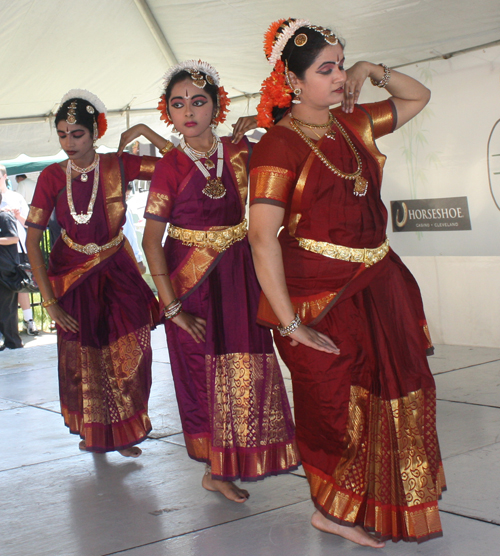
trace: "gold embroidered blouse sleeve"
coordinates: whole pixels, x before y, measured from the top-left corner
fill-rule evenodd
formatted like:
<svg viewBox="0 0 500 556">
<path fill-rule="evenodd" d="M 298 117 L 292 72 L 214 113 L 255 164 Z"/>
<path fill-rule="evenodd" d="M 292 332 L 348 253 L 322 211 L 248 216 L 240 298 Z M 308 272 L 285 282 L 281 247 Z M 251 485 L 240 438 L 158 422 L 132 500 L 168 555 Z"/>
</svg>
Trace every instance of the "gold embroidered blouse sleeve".
<svg viewBox="0 0 500 556">
<path fill-rule="evenodd" d="M 259 202 L 266 202 L 271 203 L 275 202 L 285 205 L 295 180 L 295 174 L 288 170 L 279 167 L 269 166 L 260 166 L 253 169 L 250 174 L 250 205 Z"/>
<path fill-rule="evenodd" d="M 160 220 L 167 221 L 171 211 L 172 207 L 172 202 L 171 198 L 167 194 L 154 191 L 150 191 L 145 211 L 145 213 L 153 216 Z"/>
<path fill-rule="evenodd" d="M 26 220 L 26 226 L 31 224 L 35 226 L 33 227 L 41 228 L 45 229 L 48 223 L 50 217 L 51 211 L 37 207 L 31 205 L 28 216 Z"/>
<path fill-rule="evenodd" d="M 376 139 L 393 132 L 396 126 L 397 118 L 396 110 L 394 104 L 389 100 L 371 104 L 363 105 L 363 107 L 369 115 L 372 121 L 373 131 L 373 137 Z"/>
<path fill-rule="evenodd" d="M 156 157 L 148 156 L 142 156 L 140 171 L 138 179 L 143 180 L 151 180 L 156 164 L 160 159 Z"/>
</svg>

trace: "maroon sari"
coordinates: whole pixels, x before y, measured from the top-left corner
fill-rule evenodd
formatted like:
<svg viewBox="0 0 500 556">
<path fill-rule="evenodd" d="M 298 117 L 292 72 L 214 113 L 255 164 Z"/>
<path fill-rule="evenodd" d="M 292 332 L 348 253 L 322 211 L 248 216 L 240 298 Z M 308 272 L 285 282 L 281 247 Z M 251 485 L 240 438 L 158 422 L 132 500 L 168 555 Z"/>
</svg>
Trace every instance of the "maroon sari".
<svg viewBox="0 0 500 556">
<path fill-rule="evenodd" d="M 127 448 L 144 440 L 151 428 L 147 407 L 151 383 L 152 354 L 150 344 L 150 332 L 159 316 L 157 300 L 141 276 L 128 240 L 94 255 L 87 255 L 69 248 L 60 237 L 55 243 L 51 252 L 48 273 L 53 289 L 61 307 L 79 322 L 79 333 L 66 332 L 58 326 L 58 360 L 61 409 L 65 422 L 71 433 L 78 434 L 85 440 L 87 451 L 103 452 Z M 100 173 L 99 187 L 92 217 L 88 224 L 76 224 L 69 212 L 66 194 L 66 175 L 58 164 L 49 165 L 40 175 L 27 221 L 28 226 L 45 229 L 54 206 L 58 222 L 72 240 L 81 245 L 92 243 L 103 246 L 117 236 L 125 220 L 125 185 L 133 179 L 150 179 L 156 159 L 149 157 L 142 158 L 124 154 L 121 167 L 117 155 L 100 155 L 99 169 Z M 94 175 L 92 170 L 86 183 L 78 177 L 71 182 L 76 213 L 86 212 L 91 193 Z"/>
<path fill-rule="evenodd" d="M 298 444 L 314 504 L 326 517 L 344 525 L 360 525 L 380 538 L 421 542 L 442 534 L 437 502 L 445 483 L 436 431 L 435 384 L 426 360 L 426 352 L 431 346 L 418 287 L 412 275 L 392 250 L 380 261 L 368 268 L 362 263 L 333 259 L 299 247 L 298 237 L 355 248 L 376 248 L 384 242 L 388 214 L 379 194 L 385 157 L 376 149 L 374 139 L 392 131 L 395 120 L 392 102 L 385 102 L 357 107 L 351 115 L 334 111 L 361 156 L 363 177 L 369 181 L 366 197 L 353 195 L 354 182 L 337 176 L 322 162 L 293 130 L 280 126 L 271 129 L 255 149 L 250 177 L 252 203 L 271 203 L 285 208 L 284 227 L 279 236 L 283 257 L 287 286 L 293 305 L 304 323 L 332 338 L 340 350 L 340 355 L 327 354 L 302 345 L 291 347 L 290 340 L 275 333 L 276 344 L 292 375 Z M 347 142 L 337 128 L 336 139 L 323 138 L 317 144 L 329 161 L 346 173 L 356 172 L 357 162 Z M 274 328 L 278 322 L 266 298 L 262 296 L 258 321 Z"/>
<path fill-rule="evenodd" d="M 209 247 L 190 247 L 168 236 L 164 249 L 171 280 L 177 295 L 182 301 L 184 310 L 207 320 L 206 342 L 197 344 L 189 334 L 170 321 L 166 323 L 167 338 L 176 392 L 189 457 L 211 464 L 213 478 L 224 480 L 255 480 L 295 469 L 298 465 L 293 424 L 284 384 L 268 330 L 256 324 L 259 289 L 252 262 L 248 241 L 244 238 L 220 253 Z M 152 181 L 145 217 L 187 229 L 216 230 L 242 222 L 247 192 L 247 163 L 250 145 L 245 140 L 234 146 L 224 138 L 224 168 L 222 178 L 227 193 L 222 199 L 212 199 L 201 193 L 207 181 L 194 164 L 182 151 L 174 149 L 158 163 Z"/>
</svg>

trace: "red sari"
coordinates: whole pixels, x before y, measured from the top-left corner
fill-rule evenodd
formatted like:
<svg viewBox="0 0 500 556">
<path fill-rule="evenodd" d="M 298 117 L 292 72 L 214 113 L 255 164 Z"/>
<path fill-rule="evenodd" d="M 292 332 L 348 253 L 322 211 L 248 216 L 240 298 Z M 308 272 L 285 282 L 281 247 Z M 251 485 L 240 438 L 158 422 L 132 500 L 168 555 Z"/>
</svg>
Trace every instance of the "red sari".
<svg viewBox="0 0 500 556">
<path fill-rule="evenodd" d="M 256 147 L 251 164 L 251 203 L 272 203 L 286 209 L 280 238 L 287 285 L 293 305 L 304 323 L 332 338 L 340 350 L 340 355 L 327 354 L 302 345 L 291 347 L 288 339 L 275 334 L 276 344 L 292 375 L 298 444 L 314 504 L 326 517 L 344 525 L 361 525 L 382 540 L 422 541 L 442 535 L 437 503 L 445 484 L 436 430 L 435 384 L 426 359 L 426 351 L 432 349 L 418 287 L 411 274 L 392 250 L 380 261 L 368 268 L 362 263 L 333 259 L 299 247 L 298 237 L 355 248 L 376 248 L 385 241 L 387 212 L 379 194 L 385 157 L 376 148 L 374 139 L 392 131 L 395 124 L 395 115 L 391 101 L 356 107 L 352 115 L 333 110 L 362 158 L 362 174 L 369 182 L 366 196 L 353 195 L 354 182 L 335 176 L 293 130 L 280 126 L 273 127 Z M 347 173 L 356 172 L 357 162 L 346 140 L 337 129 L 336 139 L 322 138 L 317 146 L 336 167 Z M 278 322 L 266 298 L 262 296 L 259 311 L 259 322 L 275 328 Z"/>
<path fill-rule="evenodd" d="M 293 470 L 299 466 L 293 422 L 285 388 L 269 331 L 255 323 L 260 292 L 246 236 L 220 253 L 211 247 L 189 246 L 169 236 L 164 244 L 165 256 L 176 295 L 183 303 L 183 310 L 207 320 L 205 343 L 196 343 L 188 333 L 170 321 L 165 322 L 172 371 L 187 450 L 192 459 L 210 464 L 212 477 L 218 479 L 251 481 Z M 250 144 L 245 140 L 234 146 L 228 138 L 224 138 L 224 165 L 222 180 L 226 189 L 225 197 L 213 200 L 202 193 L 206 179 L 187 155 L 178 149 L 171 150 L 157 165 L 151 185 L 145 217 L 191 230 L 218 230 L 239 224 L 244 217 L 247 192 L 247 166 Z M 215 153 L 211 160 L 217 161 Z"/>
<path fill-rule="evenodd" d="M 124 449 L 144 440 L 151 428 L 147 407 L 151 383 L 152 353 L 150 343 L 150 332 L 159 316 L 157 300 L 141 276 L 132 250 L 126 239 L 118 245 L 93 255 L 87 255 L 72 249 L 59 237 L 51 251 L 48 273 L 55 295 L 61 307 L 79 322 L 79 333 L 66 332 L 58 326 L 58 361 L 61 410 L 65 423 L 73 434 L 78 434 L 85 440 L 87 451 L 102 452 Z M 26 225 L 44 230 L 55 207 L 58 222 L 72 240 L 82 246 L 92 242 L 102 246 L 117 236 L 125 220 L 125 192 L 127 183 L 135 179 L 151 179 L 156 159 L 149 157 L 142 158 L 124 154 L 121 163 L 116 155 L 100 155 L 99 168 L 100 172 L 99 187 L 92 217 L 88 225 L 76 224 L 69 212 L 66 194 L 66 174 L 58 164 L 50 165 L 40 174 Z M 91 193 L 94 175 L 93 170 L 85 183 L 78 177 L 71 182 L 76 213 L 86 212 Z"/>
</svg>

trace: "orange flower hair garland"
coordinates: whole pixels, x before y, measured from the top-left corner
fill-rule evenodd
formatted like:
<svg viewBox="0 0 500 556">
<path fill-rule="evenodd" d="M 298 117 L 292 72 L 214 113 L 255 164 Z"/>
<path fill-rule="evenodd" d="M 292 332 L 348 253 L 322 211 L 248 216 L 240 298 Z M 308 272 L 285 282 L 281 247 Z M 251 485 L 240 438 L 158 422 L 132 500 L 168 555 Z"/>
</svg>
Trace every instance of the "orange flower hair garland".
<svg viewBox="0 0 500 556">
<path fill-rule="evenodd" d="M 261 99 L 257 109 L 257 122 L 259 127 L 267 128 L 272 126 L 274 122 L 272 112 L 274 107 L 284 108 L 290 106 L 292 99 L 292 90 L 286 80 L 285 73 L 285 65 L 281 58 L 282 52 L 288 41 L 300 27 L 310 25 L 309 20 L 288 18 L 290 19 L 281 19 L 271 24 L 264 36 L 264 51 L 269 63 L 273 66 L 273 70 L 268 78 L 264 80 L 261 89 Z"/>
</svg>

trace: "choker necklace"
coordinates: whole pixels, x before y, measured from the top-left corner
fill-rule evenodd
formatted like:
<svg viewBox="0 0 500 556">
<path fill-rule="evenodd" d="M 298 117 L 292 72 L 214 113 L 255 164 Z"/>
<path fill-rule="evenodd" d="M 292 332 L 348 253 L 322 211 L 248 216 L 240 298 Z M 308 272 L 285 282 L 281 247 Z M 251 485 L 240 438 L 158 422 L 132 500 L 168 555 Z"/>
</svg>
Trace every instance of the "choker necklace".
<svg viewBox="0 0 500 556">
<path fill-rule="evenodd" d="M 311 129 L 314 134 L 320 139 L 321 137 L 313 130 L 318 129 L 328 129 L 324 135 L 327 138 L 334 140 L 337 132 L 331 129 L 334 122 L 334 118 L 332 113 L 329 113 L 329 117 L 328 121 L 324 124 L 318 124 L 308 123 L 301 120 L 293 116 L 293 115 L 290 111 L 289 115 L 291 120 L 295 122 L 300 126 L 305 127 Z"/>
<path fill-rule="evenodd" d="M 308 145 L 320 160 L 336 175 L 344 179 L 350 180 L 354 180 L 355 184 L 353 193 L 357 196 L 362 196 L 366 195 L 369 181 L 361 176 L 362 168 L 362 161 L 360 156 L 354 145 L 346 132 L 336 118 L 333 117 L 333 121 L 338 128 L 350 147 L 356 159 L 358 167 L 356 171 L 350 174 L 343 172 L 334 166 L 326 157 L 312 140 L 298 127 L 293 118 L 291 118 L 290 124 L 292 128 Z"/>
<path fill-rule="evenodd" d="M 91 166 L 95 169 L 93 185 L 91 196 L 86 214 L 82 213 L 77 215 L 74 204 L 72 193 L 72 181 L 71 172 L 74 165 L 71 160 L 69 160 L 66 168 L 66 181 L 67 199 L 70 213 L 76 224 L 87 224 L 90 220 L 93 213 L 93 209 L 97 195 L 99 179 L 99 155 L 96 153 L 96 158 Z M 84 170 L 90 171 L 88 168 Z M 80 169 L 76 170 L 80 172 Z M 81 181 L 88 181 L 84 180 Z"/>
<path fill-rule="evenodd" d="M 214 137 L 213 144 L 207 152 L 198 151 L 189 145 L 189 149 L 198 160 L 205 159 L 203 163 L 205 167 L 209 170 L 215 167 L 214 163 L 209 159 L 217 150 L 218 146 L 218 142 L 215 136 Z"/>
<path fill-rule="evenodd" d="M 87 182 L 88 178 L 88 173 L 89 173 L 97 167 L 99 160 L 99 156 L 96 152 L 94 160 L 91 165 L 85 168 L 81 168 L 77 166 L 74 162 L 70 160 L 71 168 L 75 171 L 80 173 L 81 175 L 81 181 L 83 182 Z"/>
<path fill-rule="evenodd" d="M 181 147 L 185 153 L 195 164 L 205 177 L 207 179 L 207 183 L 202 192 L 211 199 L 219 199 L 225 196 L 226 190 L 221 179 L 223 168 L 223 145 L 219 137 L 214 134 L 214 144 L 207 153 L 201 153 L 195 150 L 189 145 L 185 141 L 184 137 L 181 138 Z M 216 177 L 212 178 L 208 170 L 209 168 L 203 165 L 200 160 L 200 157 L 212 156 L 208 154 L 213 150 L 212 154 L 217 150 L 217 162 Z M 211 164 L 211 168 L 215 167 L 209 159 L 208 160 Z"/>
</svg>

